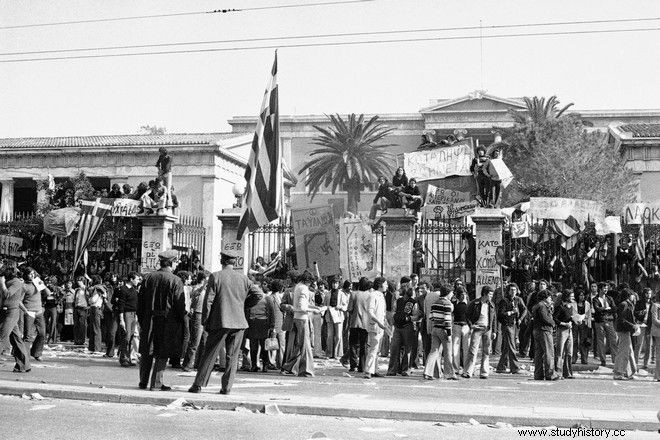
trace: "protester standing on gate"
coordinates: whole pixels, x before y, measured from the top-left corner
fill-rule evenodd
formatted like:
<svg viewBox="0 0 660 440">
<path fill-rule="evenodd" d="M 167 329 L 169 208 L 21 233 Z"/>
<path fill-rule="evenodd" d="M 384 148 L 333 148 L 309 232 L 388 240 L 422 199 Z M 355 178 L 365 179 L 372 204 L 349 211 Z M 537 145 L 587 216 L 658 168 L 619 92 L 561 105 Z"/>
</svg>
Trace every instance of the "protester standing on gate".
<svg viewBox="0 0 660 440">
<path fill-rule="evenodd" d="M 163 373 L 167 366 L 167 360 L 174 354 L 175 350 L 177 327 L 182 324 L 185 311 L 185 303 L 182 280 L 172 272 L 176 266 L 177 254 L 174 250 L 161 252 L 158 256 L 160 265 L 160 269 L 145 276 L 141 292 L 138 298 L 137 316 L 140 328 L 140 376 L 139 389 L 146 389 L 148 385 L 151 390 L 171 391 L 171 388 L 163 383 Z"/>
<path fill-rule="evenodd" d="M 207 386 L 217 357 L 220 353 L 222 344 L 226 349 L 226 366 L 221 382 L 221 394 L 229 394 L 233 384 L 238 366 L 238 358 L 245 330 L 248 326 L 244 310 L 253 306 L 261 299 L 261 293 L 249 280 L 244 274 L 234 270 L 236 256 L 221 253 L 221 259 L 222 270 L 213 273 L 209 278 L 206 297 L 203 308 L 202 320 L 205 330 L 208 334 L 205 347 L 194 382 L 189 391 L 195 393 L 200 393 L 202 387 Z"/>
<path fill-rule="evenodd" d="M 12 348 L 12 354 L 15 359 L 15 365 L 13 371 L 17 373 L 27 373 L 31 370 L 29 354 L 20 332 L 18 322 L 23 312 L 34 317 L 34 312 L 27 311 L 23 303 L 23 299 L 25 292 L 23 280 L 17 267 L 15 262 L 9 261 L 4 265 L 0 279 L 0 341 L 6 341 L 8 338 Z"/>
</svg>

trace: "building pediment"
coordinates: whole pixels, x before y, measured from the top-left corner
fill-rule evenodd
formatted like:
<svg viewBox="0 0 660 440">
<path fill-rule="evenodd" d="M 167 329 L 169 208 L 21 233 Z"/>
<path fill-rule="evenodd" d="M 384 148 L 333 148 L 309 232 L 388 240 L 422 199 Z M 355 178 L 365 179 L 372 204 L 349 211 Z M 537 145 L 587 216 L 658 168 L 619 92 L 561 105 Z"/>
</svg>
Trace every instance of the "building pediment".
<svg viewBox="0 0 660 440">
<path fill-rule="evenodd" d="M 522 100 L 514 98 L 503 98 L 495 96 L 480 91 L 476 91 L 466 95 L 455 99 L 433 100 L 431 105 L 420 110 L 421 114 L 434 113 L 476 113 L 481 112 L 485 113 L 496 112 L 506 112 L 510 109 L 526 109 L 524 102 Z"/>
</svg>

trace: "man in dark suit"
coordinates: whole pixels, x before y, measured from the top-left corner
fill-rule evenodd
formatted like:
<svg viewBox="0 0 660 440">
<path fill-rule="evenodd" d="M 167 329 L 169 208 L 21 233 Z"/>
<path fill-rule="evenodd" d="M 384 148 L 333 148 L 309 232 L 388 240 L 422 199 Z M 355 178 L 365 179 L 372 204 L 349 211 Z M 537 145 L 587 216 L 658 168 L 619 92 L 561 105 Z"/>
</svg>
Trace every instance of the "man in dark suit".
<svg viewBox="0 0 660 440">
<path fill-rule="evenodd" d="M 174 251 L 170 250 L 159 253 L 160 269 L 145 276 L 142 292 L 138 297 L 137 314 L 140 327 L 140 376 L 139 389 L 146 389 L 151 374 L 150 390 L 159 389 L 163 391 L 170 391 L 171 387 L 164 385 L 162 381 L 168 358 L 176 351 L 176 334 L 178 326 L 182 324 L 185 311 L 185 301 L 183 284 L 180 278 L 172 273 L 179 255 Z"/>
<path fill-rule="evenodd" d="M 363 373 L 366 356 L 366 348 L 368 337 L 367 325 L 369 321 L 368 310 L 370 294 L 373 283 L 363 276 L 359 281 L 358 286 L 358 290 L 353 292 L 350 297 L 347 309 L 349 314 L 350 323 L 349 344 L 349 350 L 350 372 L 358 371 Z M 345 366 L 345 362 L 341 365 Z"/>
<path fill-rule="evenodd" d="M 220 394 L 229 394 L 236 375 L 239 353 L 244 332 L 248 325 L 245 315 L 245 309 L 254 306 L 262 297 L 261 291 L 249 281 L 246 275 L 234 270 L 235 256 L 222 253 L 221 258 L 222 270 L 214 273 L 209 277 L 206 300 L 203 307 L 202 320 L 205 329 L 208 333 L 205 350 L 193 384 L 188 392 L 199 393 L 203 386 L 207 386 L 213 369 L 215 360 L 219 355 L 223 342 L 226 348 L 226 368 L 221 380 L 222 386 Z"/>
</svg>

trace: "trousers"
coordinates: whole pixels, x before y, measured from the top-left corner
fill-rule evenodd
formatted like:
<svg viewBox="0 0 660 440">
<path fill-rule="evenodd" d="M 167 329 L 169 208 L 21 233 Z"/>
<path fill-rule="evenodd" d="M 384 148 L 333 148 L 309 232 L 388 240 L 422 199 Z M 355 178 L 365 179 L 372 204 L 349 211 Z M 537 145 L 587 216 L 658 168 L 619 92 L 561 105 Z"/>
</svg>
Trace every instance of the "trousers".
<svg viewBox="0 0 660 440">
<path fill-rule="evenodd" d="M 472 377 L 476 363 L 476 359 L 481 346 L 482 352 L 480 370 L 480 376 L 488 377 L 490 368 L 489 359 L 491 351 L 492 331 L 479 328 L 474 328 L 471 334 L 467 362 L 464 373 Z"/>
<path fill-rule="evenodd" d="M 380 344 L 384 334 L 383 332 L 375 333 L 377 332 L 368 332 L 366 352 L 366 359 L 364 367 L 364 373 L 376 374 L 378 371 L 378 355 Z"/>
<path fill-rule="evenodd" d="M 555 375 L 553 366 L 554 358 L 554 347 L 552 337 L 552 332 L 538 329 L 534 329 L 533 332 L 535 348 L 534 353 L 534 380 L 552 379 Z"/>
<path fill-rule="evenodd" d="M 6 341 L 8 337 L 12 348 L 12 354 L 15 359 L 15 369 L 19 371 L 24 372 L 31 368 L 30 361 L 27 349 L 22 337 L 19 327 L 18 322 L 21 317 L 21 311 L 17 308 L 15 309 L 0 310 L 0 341 Z"/>
<path fill-rule="evenodd" d="M 517 357 L 515 345 L 515 333 L 516 329 L 515 325 L 506 325 L 502 324 L 501 329 L 502 341 L 501 356 L 496 370 L 499 372 L 504 372 L 510 366 L 510 372 L 514 374 L 520 370 L 520 365 Z"/>
<path fill-rule="evenodd" d="M 201 359 L 193 385 L 203 387 L 207 386 L 215 363 L 216 358 L 220 355 L 222 345 L 224 345 L 226 353 L 226 366 L 221 380 L 222 390 L 226 392 L 230 391 L 234 382 L 238 365 L 239 355 L 245 329 L 234 329 L 220 328 L 222 329 L 208 331 L 204 354 Z"/>
<path fill-rule="evenodd" d="M 293 320 L 295 335 L 294 344 L 287 362 L 283 367 L 283 369 L 298 375 L 313 375 L 314 367 L 310 333 L 310 324 L 307 320 L 295 319 Z"/>
<path fill-rule="evenodd" d="M 445 329 L 434 327 L 431 332 L 431 349 L 429 353 L 425 367 L 424 374 L 433 377 L 440 377 L 441 373 L 448 377 L 455 376 L 452 359 L 452 341 L 450 336 Z"/>
</svg>

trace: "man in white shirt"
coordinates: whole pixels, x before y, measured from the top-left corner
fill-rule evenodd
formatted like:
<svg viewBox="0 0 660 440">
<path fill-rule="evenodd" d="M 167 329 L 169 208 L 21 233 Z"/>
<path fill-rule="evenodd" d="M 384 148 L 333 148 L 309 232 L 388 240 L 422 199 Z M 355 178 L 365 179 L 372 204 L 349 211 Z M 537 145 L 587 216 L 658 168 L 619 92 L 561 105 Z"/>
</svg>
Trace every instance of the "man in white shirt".
<svg viewBox="0 0 660 440">
<path fill-rule="evenodd" d="M 374 281 L 373 288 L 369 293 L 368 305 L 367 312 L 369 319 L 367 326 L 368 335 L 367 340 L 367 350 L 364 371 L 364 378 L 370 380 L 372 376 L 379 377 L 383 377 L 377 372 L 378 368 L 377 362 L 380 343 L 384 333 L 391 334 L 391 330 L 387 324 L 385 319 L 386 315 L 385 292 L 387 291 L 387 282 L 385 278 L 381 277 L 377 277 Z"/>
<path fill-rule="evenodd" d="M 314 372 L 313 355 L 310 336 L 310 313 L 317 313 L 320 309 L 314 305 L 313 297 L 310 288 L 314 288 L 316 282 L 314 276 L 306 271 L 299 278 L 293 293 L 293 310 L 294 314 L 293 325 L 294 346 L 291 354 L 283 368 L 285 374 L 294 374 L 305 377 L 314 377 Z"/>
</svg>

